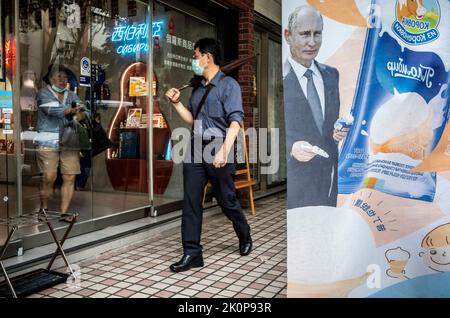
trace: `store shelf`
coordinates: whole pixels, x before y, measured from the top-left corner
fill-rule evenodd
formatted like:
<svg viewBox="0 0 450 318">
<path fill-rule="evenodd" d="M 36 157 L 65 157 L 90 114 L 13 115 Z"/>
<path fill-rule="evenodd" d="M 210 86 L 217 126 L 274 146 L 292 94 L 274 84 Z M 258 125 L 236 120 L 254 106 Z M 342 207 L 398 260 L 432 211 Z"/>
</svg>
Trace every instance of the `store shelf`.
<svg viewBox="0 0 450 318">
<path fill-rule="evenodd" d="M 160 159 L 166 153 L 166 149 L 170 142 L 171 132 L 170 128 L 150 127 L 156 124 L 162 125 L 167 122 L 159 108 L 157 91 L 153 92 L 153 118 L 151 118 L 147 109 L 141 105 L 148 105 L 148 96 L 130 96 L 130 78 L 135 77 L 146 77 L 147 68 L 144 63 L 139 62 L 128 68 L 122 76 L 122 84 L 121 91 L 128 104 L 124 107 L 119 107 L 112 123 L 112 133 L 111 140 L 116 146 L 109 151 L 117 154 L 117 158 L 105 159 L 109 178 L 114 189 L 120 191 L 139 192 L 148 193 L 148 161 L 150 128 L 153 128 L 153 148 L 151 152 Z M 164 194 L 171 177 L 174 163 L 169 160 L 158 160 L 153 161 L 153 182 L 155 194 Z M 145 115 L 146 127 L 140 127 L 137 118 L 141 123 Z M 157 80 L 155 75 L 152 80 L 157 88 Z M 131 123 L 134 127 L 125 127 Z M 136 109 L 130 114 L 130 109 Z"/>
</svg>

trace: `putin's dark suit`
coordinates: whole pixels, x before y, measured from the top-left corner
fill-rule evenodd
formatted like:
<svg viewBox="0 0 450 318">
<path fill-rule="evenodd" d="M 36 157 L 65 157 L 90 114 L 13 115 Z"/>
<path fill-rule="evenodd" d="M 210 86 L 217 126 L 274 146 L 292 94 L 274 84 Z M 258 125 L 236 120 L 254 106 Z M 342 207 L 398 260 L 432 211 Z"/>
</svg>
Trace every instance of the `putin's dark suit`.
<svg viewBox="0 0 450 318">
<path fill-rule="evenodd" d="M 321 134 L 315 122 L 311 108 L 300 85 L 299 81 L 292 67 L 284 80 L 284 94 L 286 134 L 287 169 L 288 209 L 307 206 L 336 206 L 337 196 L 337 177 L 338 147 L 333 138 L 334 124 L 338 118 L 340 104 L 338 83 L 339 75 L 336 69 L 326 65 L 315 62 L 323 78 L 325 97 L 325 115 Z M 318 146 L 329 154 L 330 158 L 325 158 L 318 155 L 308 162 L 300 162 L 291 156 L 292 145 L 298 141 L 306 141 L 314 146 Z"/>
</svg>

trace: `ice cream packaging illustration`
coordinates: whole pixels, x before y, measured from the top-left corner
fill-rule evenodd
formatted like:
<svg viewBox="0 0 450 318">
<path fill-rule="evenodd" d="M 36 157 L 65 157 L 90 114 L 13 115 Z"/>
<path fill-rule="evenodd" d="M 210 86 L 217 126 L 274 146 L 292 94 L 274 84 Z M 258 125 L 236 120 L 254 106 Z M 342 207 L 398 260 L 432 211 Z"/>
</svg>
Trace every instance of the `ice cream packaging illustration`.
<svg viewBox="0 0 450 318">
<path fill-rule="evenodd" d="M 449 105 L 450 101 L 448 91 L 450 63 L 450 20 L 448 16 L 450 9 L 450 1 L 415 1 L 416 7 L 410 6 L 406 0 L 392 1 L 373 0 L 371 4 L 370 26 L 367 31 L 359 78 L 351 112 L 354 117 L 354 122 L 341 150 L 339 162 L 339 193 L 344 194 L 354 193 L 362 188 L 368 188 L 399 197 L 432 202 L 436 192 L 436 171 L 416 169 L 431 157 L 450 161 L 450 156 L 434 156 L 440 142 L 445 135 L 444 131 L 448 122 Z"/>
</svg>

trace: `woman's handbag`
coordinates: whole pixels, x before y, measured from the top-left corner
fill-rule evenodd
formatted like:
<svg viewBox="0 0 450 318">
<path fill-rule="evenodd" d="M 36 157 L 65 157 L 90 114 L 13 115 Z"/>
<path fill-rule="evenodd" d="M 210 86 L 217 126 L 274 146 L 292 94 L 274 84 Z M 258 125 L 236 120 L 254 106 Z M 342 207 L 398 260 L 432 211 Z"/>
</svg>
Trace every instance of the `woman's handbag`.
<svg viewBox="0 0 450 318">
<path fill-rule="evenodd" d="M 89 155 L 93 157 L 97 155 L 111 147 L 112 147 L 112 143 L 108 137 L 107 133 L 101 125 L 100 120 L 99 114 L 98 113 L 92 121 L 87 115 L 80 123 L 82 126 L 88 130 L 91 142 L 91 147 L 85 150 L 91 150 L 83 152 L 83 156 L 89 156 Z"/>
<path fill-rule="evenodd" d="M 93 118 L 95 119 L 91 121 L 92 151 L 92 156 L 95 156 L 106 150 L 111 147 L 112 147 L 112 143 L 108 137 L 107 133 L 101 125 L 97 118 Z"/>
<path fill-rule="evenodd" d="M 59 142 L 61 150 L 87 150 L 91 149 L 91 143 L 89 133 L 87 129 L 76 120 L 72 120 L 67 124 L 60 129 L 60 138 Z"/>
</svg>

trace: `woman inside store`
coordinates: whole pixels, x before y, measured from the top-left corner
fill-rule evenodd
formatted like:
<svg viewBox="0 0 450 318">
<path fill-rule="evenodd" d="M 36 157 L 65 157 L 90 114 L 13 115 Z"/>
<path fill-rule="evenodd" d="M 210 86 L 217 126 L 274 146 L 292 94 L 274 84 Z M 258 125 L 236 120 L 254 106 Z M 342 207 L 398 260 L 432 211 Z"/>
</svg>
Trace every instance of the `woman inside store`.
<svg viewBox="0 0 450 318">
<path fill-rule="evenodd" d="M 47 85 L 39 91 L 37 95 L 38 113 L 37 128 L 38 134 L 37 143 L 38 147 L 37 158 L 38 165 L 41 173 L 40 196 L 40 212 L 47 212 L 49 207 L 49 201 L 57 175 L 59 166 L 62 177 L 61 194 L 59 212 L 63 215 L 67 213 L 74 191 L 74 185 L 76 177 L 80 172 L 80 149 L 68 149 L 61 147 L 60 138 L 60 133 L 70 125 L 71 121 L 78 120 L 84 116 L 84 108 L 80 103 L 79 97 L 69 89 L 69 84 L 68 82 L 71 71 L 63 65 L 55 65 L 50 65 L 48 74 L 43 79 Z M 70 221 L 70 217 L 62 220 Z"/>
</svg>

